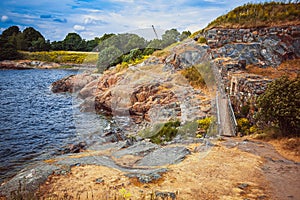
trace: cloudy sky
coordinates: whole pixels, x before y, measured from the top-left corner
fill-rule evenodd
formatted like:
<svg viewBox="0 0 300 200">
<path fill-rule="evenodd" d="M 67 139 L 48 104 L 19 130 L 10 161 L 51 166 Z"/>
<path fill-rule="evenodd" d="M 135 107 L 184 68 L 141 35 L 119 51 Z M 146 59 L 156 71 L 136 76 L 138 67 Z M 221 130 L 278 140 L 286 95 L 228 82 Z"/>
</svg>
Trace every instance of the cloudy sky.
<svg viewBox="0 0 300 200">
<path fill-rule="evenodd" d="M 42 33 L 46 39 L 55 40 L 63 40 L 67 33 L 76 32 L 86 39 L 90 39 L 101 36 L 105 33 L 116 33 L 131 32 L 137 29 L 139 33 L 153 34 L 151 27 L 153 24 L 158 31 L 174 28 L 180 31 L 187 30 L 193 32 L 205 27 L 209 22 L 218 16 L 223 14 L 237 6 L 243 5 L 251 0 L 235 0 L 231 1 L 225 0 L 132 0 L 39 0 L 0 0 L 0 13 L 1 17 L 0 28 L 0 32 L 13 25 L 18 25 L 22 31 L 26 27 L 33 27 Z"/>
</svg>

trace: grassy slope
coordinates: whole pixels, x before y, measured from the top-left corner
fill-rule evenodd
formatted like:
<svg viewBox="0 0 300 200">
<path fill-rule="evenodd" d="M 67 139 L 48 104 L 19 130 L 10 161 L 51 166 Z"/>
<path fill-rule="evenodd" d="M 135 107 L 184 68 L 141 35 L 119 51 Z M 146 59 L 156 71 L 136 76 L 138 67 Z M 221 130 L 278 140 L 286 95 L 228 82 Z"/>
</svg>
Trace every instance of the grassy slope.
<svg viewBox="0 0 300 200">
<path fill-rule="evenodd" d="M 192 34 L 189 38 L 193 38 L 200 33 L 206 30 L 214 28 L 241 28 L 264 27 L 272 26 L 295 25 L 300 25 L 300 3 L 289 3 L 269 2 L 261 3 L 257 4 L 249 3 L 242 6 L 236 8 L 224 15 L 220 16 L 211 22 L 209 23 L 207 27 Z"/>
<path fill-rule="evenodd" d="M 270 26 L 287 25 L 296 24 L 300 24 L 300 3 L 289 3 L 269 2 L 267 3 L 261 3 L 257 4 L 249 3 L 234 9 L 228 13 L 217 18 L 208 25 L 206 29 L 209 29 L 217 27 L 228 28 L 244 28 L 255 27 Z"/>
</svg>

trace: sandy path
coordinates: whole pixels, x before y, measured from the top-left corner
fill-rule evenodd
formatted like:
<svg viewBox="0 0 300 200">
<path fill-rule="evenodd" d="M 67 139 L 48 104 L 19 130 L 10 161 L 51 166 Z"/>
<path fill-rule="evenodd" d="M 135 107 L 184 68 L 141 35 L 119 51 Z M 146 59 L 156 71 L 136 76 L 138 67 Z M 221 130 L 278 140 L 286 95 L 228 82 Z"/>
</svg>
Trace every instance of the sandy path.
<svg viewBox="0 0 300 200">
<path fill-rule="evenodd" d="M 207 152 L 195 152 L 190 155 L 182 162 L 176 165 L 172 165 L 166 166 L 169 170 L 161 179 L 153 183 L 143 184 L 139 183 L 136 178 L 127 178 L 124 173 L 115 169 L 99 166 L 83 166 L 73 167 L 69 175 L 51 176 L 45 184 L 40 187 L 39 195 L 45 198 L 92 199 L 122 199 L 125 195 L 130 196 L 130 199 L 162 199 L 161 196 L 168 196 L 169 200 L 174 196 L 178 199 L 273 199 L 277 196 L 272 189 L 272 183 L 274 180 L 268 178 L 279 175 L 274 172 L 275 168 L 269 168 L 270 171 L 266 171 L 265 167 L 268 167 L 268 161 L 264 162 L 266 159 L 260 155 L 255 155 L 255 152 L 246 152 L 249 147 L 250 150 L 255 143 L 249 142 L 244 142 L 241 140 L 231 139 L 221 144 L 217 145 Z M 284 188 L 287 191 L 296 191 L 296 188 L 292 184 L 287 185 L 291 190 Z M 295 200 L 297 193 L 289 192 L 288 196 L 293 195 Z M 299 165 L 294 165 L 296 166 L 294 173 L 299 172 Z M 189 150 L 193 151 L 196 145 L 191 145 Z M 285 174 L 288 176 L 296 177 L 295 174 Z M 258 148 L 264 148 L 260 143 Z M 278 162 L 274 162 L 274 166 L 277 166 Z M 296 179 L 291 181 L 297 181 L 297 177 Z"/>
</svg>

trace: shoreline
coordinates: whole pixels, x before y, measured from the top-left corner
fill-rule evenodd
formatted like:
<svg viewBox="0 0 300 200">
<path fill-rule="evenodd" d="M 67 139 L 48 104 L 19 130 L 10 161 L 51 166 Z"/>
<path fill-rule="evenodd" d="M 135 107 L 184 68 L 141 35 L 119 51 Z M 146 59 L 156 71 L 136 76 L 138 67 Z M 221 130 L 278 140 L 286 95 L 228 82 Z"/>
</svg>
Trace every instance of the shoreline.
<svg viewBox="0 0 300 200">
<path fill-rule="evenodd" d="M 11 69 L 16 70 L 37 69 L 56 69 L 75 70 L 87 70 L 92 71 L 96 69 L 96 65 L 84 64 L 64 63 L 47 62 L 43 61 L 31 60 L 3 60 L 5 61 L 0 61 L 0 70 L 7 70 Z"/>
</svg>

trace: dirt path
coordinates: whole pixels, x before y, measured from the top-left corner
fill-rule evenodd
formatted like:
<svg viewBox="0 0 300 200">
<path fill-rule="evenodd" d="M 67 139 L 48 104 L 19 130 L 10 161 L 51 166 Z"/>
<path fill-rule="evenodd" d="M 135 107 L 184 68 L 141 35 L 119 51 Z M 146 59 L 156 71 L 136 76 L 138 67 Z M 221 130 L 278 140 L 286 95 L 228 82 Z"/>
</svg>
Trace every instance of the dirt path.
<svg viewBox="0 0 300 200">
<path fill-rule="evenodd" d="M 120 170 L 99 166 L 88 165 L 84 166 L 73 167 L 69 175 L 50 176 L 45 184 L 40 187 L 39 196 L 46 198 L 58 198 L 67 197 L 71 199 L 123 199 L 130 196 L 130 199 L 171 199 L 175 197 L 178 199 L 212 199 L 270 199 L 287 200 L 300 198 L 300 193 L 298 189 L 300 188 L 300 164 L 286 159 L 277 153 L 273 146 L 265 142 L 244 140 L 240 138 L 228 138 L 223 142 L 218 142 L 213 148 L 199 151 L 194 151 L 199 144 L 193 144 L 189 146 L 192 154 L 187 156 L 185 160 L 179 164 L 164 166 L 168 168 L 168 172 L 163 174 L 161 179 L 150 183 L 141 183 L 135 178 L 129 178 Z"/>
<path fill-rule="evenodd" d="M 271 191 L 270 196 L 271 199 L 285 200 L 286 199 L 300 199 L 300 163 L 289 160 L 285 158 L 278 153 L 273 146 L 267 143 L 259 141 L 247 141 L 239 142 L 235 141 L 228 141 L 224 143 L 225 146 L 230 147 L 236 147 L 241 150 L 258 156 L 262 158 L 264 162 L 261 168 L 265 179 L 267 180 L 270 186 Z"/>
</svg>

